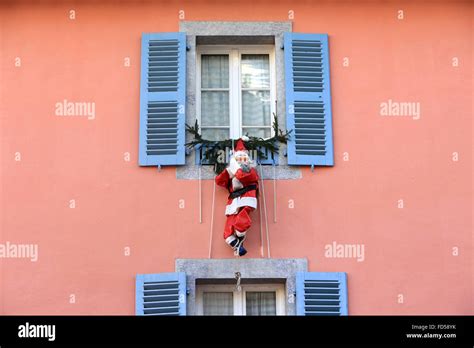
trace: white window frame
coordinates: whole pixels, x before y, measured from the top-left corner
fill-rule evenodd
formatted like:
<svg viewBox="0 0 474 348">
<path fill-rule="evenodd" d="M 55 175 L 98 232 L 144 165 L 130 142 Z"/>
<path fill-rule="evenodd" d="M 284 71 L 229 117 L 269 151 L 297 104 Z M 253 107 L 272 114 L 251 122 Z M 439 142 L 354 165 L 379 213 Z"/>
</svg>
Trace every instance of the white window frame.
<svg viewBox="0 0 474 348">
<path fill-rule="evenodd" d="M 226 284 L 205 284 L 199 285 L 196 286 L 196 297 L 195 301 L 196 305 L 196 315 L 203 315 L 203 292 L 233 292 L 234 316 L 246 316 L 246 292 L 259 292 L 272 291 L 276 292 L 276 315 L 286 315 L 285 306 L 285 284 L 245 284 L 241 285 L 241 291 L 236 290 L 236 285 Z"/>
<path fill-rule="evenodd" d="M 274 137 L 273 122 L 273 113 L 276 113 L 275 103 L 276 99 L 276 85 L 275 62 L 275 45 L 199 45 L 196 50 L 197 54 L 196 75 L 196 116 L 199 126 L 202 127 L 201 118 L 201 55 L 214 54 L 222 54 L 229 55 L 229 117 L 230 121 L 229 128 L 229 135 L 231 139 L 239 139 L 242 135 L 242 102 L 241 97 L 242 93 L 241 82 L 241 56 L 244 54 L 269 54 L 270 80 L 270 137 Z M 214 127 L 223 129 L 227 127 Z M 213 127 L 203 127 L 206 128 L 215 128 Z M 262 128 L 257 126 L 255 128 Z"/>
</svg>

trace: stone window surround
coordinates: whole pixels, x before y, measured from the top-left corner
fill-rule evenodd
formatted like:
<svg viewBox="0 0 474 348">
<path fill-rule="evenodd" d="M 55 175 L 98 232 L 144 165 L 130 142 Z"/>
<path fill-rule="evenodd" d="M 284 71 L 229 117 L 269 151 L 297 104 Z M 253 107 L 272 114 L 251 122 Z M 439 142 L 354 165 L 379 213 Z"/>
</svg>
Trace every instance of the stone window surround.
<svg viewBox="0 0 474 348">
<path fill-rule="evenodd" d="M 288 21 L 282 22 L 224 22 L 202 21 L 180 21 L 179 30 L 186 33 L 187 47 L 186 72 L 186 123 L 192 125 L 196 120 L 196 44 L 221 44 L 225 43 L 240 44 L 262 44 L 275 43 L 275 55 L 277 112 L 279 124 L 282 129 L 286 127 L 285 103 L 284 59 L 283 44 L 283 32 L 292 32 L 292 22 Z M 286 145 L 280 143 L 279 154 L 279 164 L 273 168 L 273 166 L 263 165 L 258 169 L 264 179 L 300 179 L 302 176 L 299 167 L 287 166 Z M 215 175 L 212 166 L 204 165 L 199 172 L 199 166 L 195 165 L 195 151 L 190 151 L 186 157 L 186 166 L 176 166 L 176 179 L 214 179 Z M 186 133 L 186 143 L 192 140 L 192 136 Z"/>
<path fill-rule="evenodd" d="M 307 259 L 300 258 L 288 259 L 263 259 L 176 259 L 175 268 L 175 272 L 182 272 L 186 273 L 186 287 L 188 292 L 187 299 L 187 315 L 195 315 L 196 311 L 196 286 L 200 284 L 236 284 L 235 276 L 235 272 L 241 272 L 242 284 L 285 283 L 286 298 L 285 305 L 286 311 L 286 315 L 296 315 L 296 300 L 295 296 L 296 288 L 296 273 L 300 271 L 308 271 L 308 263 Z"/>
</svg>

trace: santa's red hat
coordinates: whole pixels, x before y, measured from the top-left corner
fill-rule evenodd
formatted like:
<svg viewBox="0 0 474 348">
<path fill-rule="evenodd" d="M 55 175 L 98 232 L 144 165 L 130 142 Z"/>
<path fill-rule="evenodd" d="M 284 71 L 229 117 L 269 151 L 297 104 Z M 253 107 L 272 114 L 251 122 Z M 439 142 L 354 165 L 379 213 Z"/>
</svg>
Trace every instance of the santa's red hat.
<svg viewBox="0 0 474 348">
<path fill-rule="evenodd" d="M 234 153 L 241 152 L 239 151 L 245 152 L 247 153 L 248 151 L 246 147 L 244 142 L 247 137 L 243 137 L 239 139 L 238 139 L 234 147 Z"/>
</svg>

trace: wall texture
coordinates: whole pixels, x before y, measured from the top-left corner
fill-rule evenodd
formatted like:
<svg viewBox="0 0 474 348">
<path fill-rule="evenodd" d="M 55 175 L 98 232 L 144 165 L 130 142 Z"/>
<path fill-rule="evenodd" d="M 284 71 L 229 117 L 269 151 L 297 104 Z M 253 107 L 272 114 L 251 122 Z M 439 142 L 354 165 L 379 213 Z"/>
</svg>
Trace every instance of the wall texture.
<svg viewBox="0 0 474 348">
<path fill-rule="evenodd" d="M 145 168 L 137 166 L 138 138 L 140 50 L 141 32 L 178 32 L 180 11 L 188 21 L 293 21 L 293 32 L 329 33 L 335 151 L 335 166 L 331 168 L 301 169 L 302 179 L 277 181 L 277 223 L 273 223 L 273 182 L 265 181 L 270 224 L 271 257 L 280 258 L 307 258 L 309 271 L 348 272 L 349 314 L 473 314 L 472 253 L 472 2 L 452 1 L 349 2 L 343 1 L 199 1 L 108 1 L 40 2 L 4 1 L 0 3 L 0 82 L 1 207 L 0 243 L 38 244 L 38 261 L 21 258 L 0 258 L 0 314 L 134 314 L 134 274 L 175 271 L 175 259 L 207 258 L 210 232 L 212 181 L 203 181 L 203 224 L 198 221 L 198 181 L 176 179 L 176 168 Z M 222 239 L 223 215 L 226 193 L 218 189 L 212 243 L 212 258 L 233 258 Z M 95 116 L 56 116 L 56 103 L 65 101 L 95 103 Z M 419 102 L 420 116 L 381 116 L 381 102 Z M 364 245 L 364 258 L 329 258 L 324 247 L 334 243 Z M 248 240 L 249 258 L 261 258 L 258 213 Z"/>
</svg>

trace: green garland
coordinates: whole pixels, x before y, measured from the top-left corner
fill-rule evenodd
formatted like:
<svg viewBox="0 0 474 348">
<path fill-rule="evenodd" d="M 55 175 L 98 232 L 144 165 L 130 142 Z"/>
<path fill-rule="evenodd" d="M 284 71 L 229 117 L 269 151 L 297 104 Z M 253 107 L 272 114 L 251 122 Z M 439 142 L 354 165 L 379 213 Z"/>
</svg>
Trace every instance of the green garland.
<svg viewBox="0 0 474 348">
<path fill-rule="evenodd" d="M 227 165 L 226 161 L 221 158 L 223 153 L 225 154 L 226 149 L 232 149 L 233 144 L 236 140 L 229 139 L 218 141 L 213 141 L 202 138 L 197 120 L 196 121 L 193 127 L 186 124 L 186 131 L 193 135 L 194 139 L 185 145 L 190 149 L 201 146 L 202 146 L 204 151 L 203 156 L 207 163 L 214 165 L 214 171 L 219 174 Z M 273 113 L 274 119 L 272 126 L 275 134 L 272 138 L 265 139 L 258 137 L 248 137 L 250 140 L 243 142 L 249 151 L 256 151 L 257 156 L 260 158 L 266 159 L 267 157 L 266 153 L 278 154 L 278 142 L 286 144 L 289 139 L 291 131 L 292 130 L 283 132 L 279 127 L 278 119 L 275 113 Z M 262 149 L 266 149 L 265 153 Z"/>
</svg>

